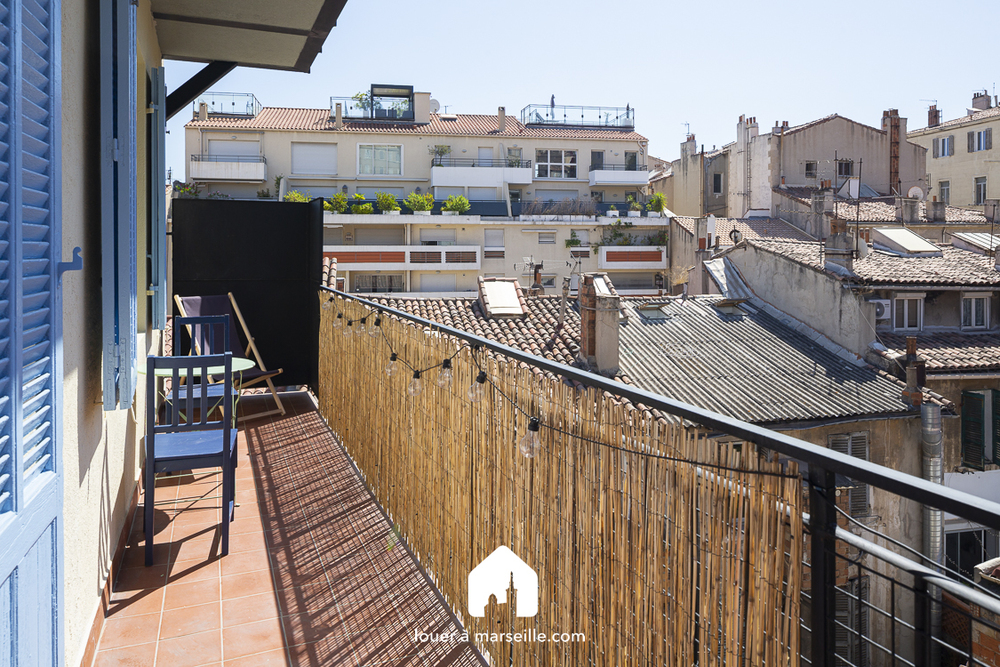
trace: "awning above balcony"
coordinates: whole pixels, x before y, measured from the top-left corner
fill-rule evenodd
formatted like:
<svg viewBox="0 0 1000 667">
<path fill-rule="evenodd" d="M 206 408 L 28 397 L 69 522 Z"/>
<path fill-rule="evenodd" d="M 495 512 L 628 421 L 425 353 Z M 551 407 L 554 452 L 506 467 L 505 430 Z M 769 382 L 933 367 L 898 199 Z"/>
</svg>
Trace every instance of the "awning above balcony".
<svg viewBox="0 0 1000 667">
<path fill-rule="evenodd" d="M 237 2 L 214 0 L 152 0 L 152 8 L 163 58 L 199 62 L 223 61 L 234 62 L 241 66 L 308 72 L 330 31 L 334 26 L 347 0 L 285 0 L 278 2 L 259 0 L 242 0 Z"/>
</svg>

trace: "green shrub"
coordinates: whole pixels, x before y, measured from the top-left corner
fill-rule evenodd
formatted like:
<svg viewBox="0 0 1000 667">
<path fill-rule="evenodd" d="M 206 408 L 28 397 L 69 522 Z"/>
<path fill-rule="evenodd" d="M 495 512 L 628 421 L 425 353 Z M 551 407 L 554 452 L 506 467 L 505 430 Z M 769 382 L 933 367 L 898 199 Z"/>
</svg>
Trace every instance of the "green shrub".
<svg viewBox="0 0 1000 667">
<path fill-rule="evenodd" d="M 653 194 L 647 204 L 647 210 L 662 213 L 666 208 L 667 200 L 665 196 L 661 191 Z"/>
<path fill-rule="evenodd" d="M 308 195 L 300 192 L 296 190 L 293 190 L 286 193 L 284 197 L 283 201 L 287 202 L 304 203 L 309 201 Z"/>
<path fill-rule="evenodd" d="M 191 198 L 199 198 L 200 195 L 197 184 L 191 183 L 185 183 L 183 184 L 175 185 L 173 189 L 174 193 L 180 198 L 186 199 Z"/>
<path fill-rule="evenodd" d="M 628 196 L 627 201 L 630 211 L 642 211 L 642 205 L 638 202 L 634 200 L 631 196 Z"/>
<path fill-rule="evenodd" d="M 429 211 L 433 210 L 434 200 L 433 194 L 429 192 L 422 195 L 412 191 L 403 202 L 412 211 Z"/>
<path fill-rule="evenodd" d="M 351 205 L 351 212 L 354 214 L 373 214 L 375 210 L 371 202 L 365 203 L 365 196 L 357 192 L 353 197 L 356 203 Z"/>
<path fill-rule="evenodd" d="M 324 210 L 339 213 L 343 213 L 347 210 L 348 202 L 346 195 L 342 193 L 338 192 L 328 199 L 324 200 Z"/>
<path fill-rule="evenodd" d="M 376 200 L 379 210 L 383 212 L 392 211 L 397 211 L 401 210 L 394 195 L 382 192 L 376 192 Z"/>
<path fill-rule="evenodd" d="M 453 195 L 448 197 L 442 207 L 442 210 L 447 211 L 453 211 L 459 214 L 465 214 L 471 207 L 469 200 L 465 197 L 460 195 Z"/>
</svg>

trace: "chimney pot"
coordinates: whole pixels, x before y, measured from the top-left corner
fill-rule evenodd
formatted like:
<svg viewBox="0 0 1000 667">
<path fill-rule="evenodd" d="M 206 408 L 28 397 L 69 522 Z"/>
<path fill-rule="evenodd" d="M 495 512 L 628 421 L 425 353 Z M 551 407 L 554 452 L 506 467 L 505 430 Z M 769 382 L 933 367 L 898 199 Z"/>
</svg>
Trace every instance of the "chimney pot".
<svg viewBox="0 0 1000 667">
<path fill-rule="evenodd" d="M 342 103 L 337 102 L 335 106 L 335 119 L 334 128 L 338 130 L 343 129 L 344 126 L 343 121 L 343 116 Z"/>
<path fill-rule="evenodd" d="M 498 108 L 498 130 L 501 134 L 506 131 L 506 120 L 505 107 L 502 106 Z"/>
<path fill-rule="evenodd" d="M 203 121 L 208 119 L 208 115 L 207 104 L 204 102 L 200 102 L 198 110 L 198 119 Z"/>
<path fill-rule="evenodd" d="M 972 108 L 979 110 L 987 110 L 991 108 L 991 97 L 985 90 L 974 95 L 972 102 Z"/>
<path fill-rule="evenodd" d="M 593 367 L 599 373 L 612 376 L 619 370 L 619 299 L 607 274 L 601 273 L 586 273 L 581 276 L 579 292 L 581 320 L 580 353 L 583 360 Z M 607 289 L 598 289 L 598 281 L 602 281 Z"/>
<path fill-rule="evenodd" d="M 936 105 L 930 105 L 928 112 L 928 127 L 936 127 L 940 124 L 941 114 L 940 110 L 937 109 Z"/>
</svg>

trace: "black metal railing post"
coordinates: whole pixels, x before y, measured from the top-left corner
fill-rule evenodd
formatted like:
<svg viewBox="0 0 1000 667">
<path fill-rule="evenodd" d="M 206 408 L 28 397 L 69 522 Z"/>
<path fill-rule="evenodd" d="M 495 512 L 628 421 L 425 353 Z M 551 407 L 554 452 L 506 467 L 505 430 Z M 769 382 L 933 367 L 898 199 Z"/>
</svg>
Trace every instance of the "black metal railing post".
<svg viewBox="0 0 1000 667">
<path fill-rule="evenodd" d="M 931 606 L 927 581 L 925 577 L 918 575 L 914 575 L 914 656 L 913 663 L 915 667 L 927 667 L 931 664 L 929 659 L 931 646 L 930 633 L 931 624 L 930 620 Z"/>
<path fill-rule="evenodd" d="M 835 637 L 836 610 L 835 606 L 836 566 L 835 543 L 833 539 L 837 525 L 835 506 L 835 473 L 810 464 L 808 478 L 810 487 L 809 510 L 811 587 L 811 665 L 834 665 L 836 644 Z"/>
</svg>

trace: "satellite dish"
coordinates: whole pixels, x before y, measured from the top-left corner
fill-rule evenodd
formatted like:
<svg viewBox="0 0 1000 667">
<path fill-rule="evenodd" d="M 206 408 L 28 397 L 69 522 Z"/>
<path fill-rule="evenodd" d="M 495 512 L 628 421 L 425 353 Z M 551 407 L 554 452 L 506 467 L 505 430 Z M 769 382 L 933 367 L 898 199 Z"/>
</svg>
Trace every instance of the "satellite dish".
<svg viewBox="0 0 1000 667">
<path fill-rule="evenodd" d="M 730 231 L 729 236 L 733 243 L 738 245 L 742 241 L 743 237 L 742 233 L 738 229 L 734 228 Z"/>
<path fill-rule="evenodd" d="M 430 113 L 436 113 L 440 110 L 441 106 L 437 100 L 432 98 L 429 103 L 430 105 Z"/>
<path fill-rule="evenodd" d="M 919 200 L 923 200 L 924 196 L 923 190 L 918 186 L 912 186 L 908 191 L 908 197 L 913 198 Z"/>
</svg>

